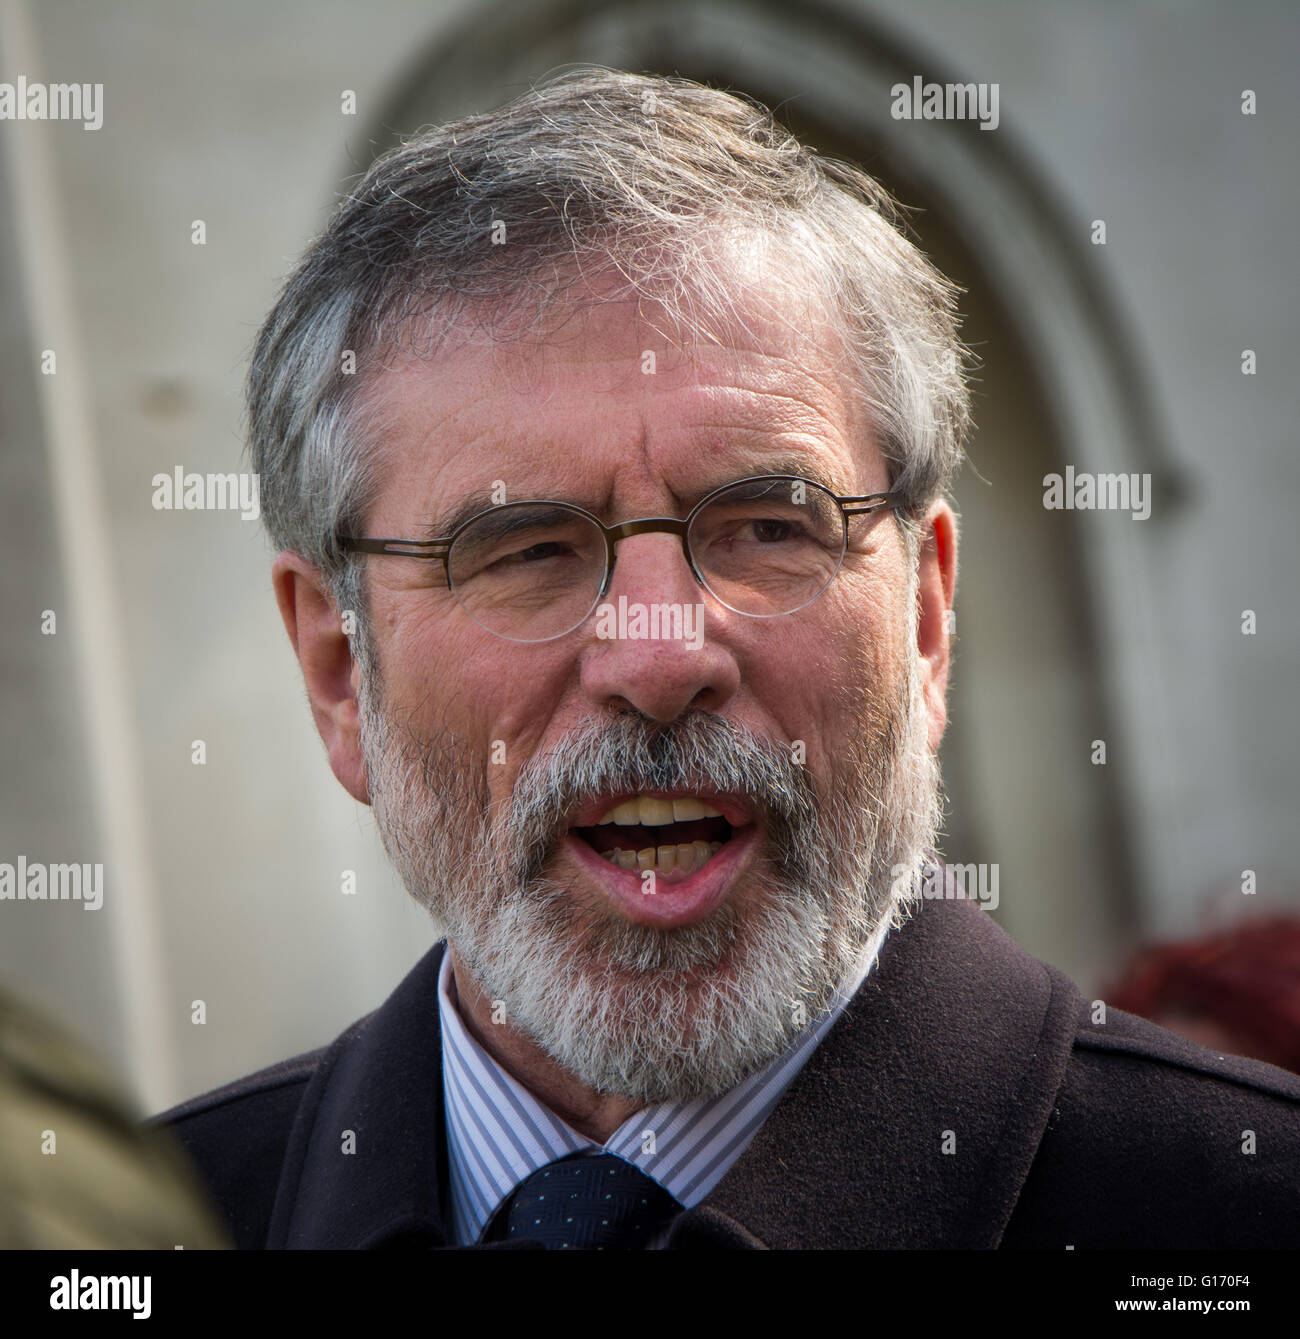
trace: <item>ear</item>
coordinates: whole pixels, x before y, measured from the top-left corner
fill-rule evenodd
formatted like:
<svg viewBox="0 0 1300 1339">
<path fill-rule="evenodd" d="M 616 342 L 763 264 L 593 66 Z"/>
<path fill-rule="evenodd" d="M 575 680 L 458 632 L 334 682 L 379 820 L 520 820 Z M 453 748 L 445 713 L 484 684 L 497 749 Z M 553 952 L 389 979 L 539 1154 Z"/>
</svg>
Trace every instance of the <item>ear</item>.
<svg viewBox="0 0 1300 1339">
<path fill-rule="evenodd" d="M 286 551 L 274 558 L 272 580 L 282 619 L 300 664 L 315 722 L 327 751 L 335 777 L 357 801 L 370 803 L 360 740 L 358 699 L 359 671 L 340 617 L 321 573 L 298 553 Z"/>
<path fill-rule="evenodd" d="M 957 527 L 955 514 L 947 503 L 939 501 L 927 513 L 919 556 L 918 602 L 918 648 L 922 670 L 925 701 L 930 719 L 930 747 L 937 753 L 946 726 L 951 612 L 955 594 L 957 551 Z"/>
</svg>

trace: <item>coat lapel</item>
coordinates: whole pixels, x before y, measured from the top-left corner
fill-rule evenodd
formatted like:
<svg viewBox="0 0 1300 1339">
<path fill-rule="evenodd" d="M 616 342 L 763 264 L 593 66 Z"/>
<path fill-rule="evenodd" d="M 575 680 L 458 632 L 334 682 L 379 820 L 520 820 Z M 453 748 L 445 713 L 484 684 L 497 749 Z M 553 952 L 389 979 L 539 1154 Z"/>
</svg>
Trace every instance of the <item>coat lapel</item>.
<svg viewBox="0 0 1300 1339">
<path fill-rule="evenodd" d="M 335 1042 L 307 1086 L 290 1136 L 267 1243 L 268 1249 L 360 1249 L 380 1247 L 437 1247 L 445 1244 L 440 1196 L 447 1179 L 437 981 L 445 944 L 440 943 L 421 959 L 380 1009 L 354 1025 Z"/>
<path fill-rule="evenodd" d="M 1027 955 L 971 901 L 923 902 L 907 925 L 887 938 L 876 967 L 747 1149 L 702 1205 L 678 1218 L 670 1246 L 748 1245 L 778 1248 L 991 1248 L 998 1245 L 1046 1125 L 1069 1058 L 1082 1002 L 1067 977 Z M 737 1227 L 752 1240 L 724 1240 Z"/>
</svg>

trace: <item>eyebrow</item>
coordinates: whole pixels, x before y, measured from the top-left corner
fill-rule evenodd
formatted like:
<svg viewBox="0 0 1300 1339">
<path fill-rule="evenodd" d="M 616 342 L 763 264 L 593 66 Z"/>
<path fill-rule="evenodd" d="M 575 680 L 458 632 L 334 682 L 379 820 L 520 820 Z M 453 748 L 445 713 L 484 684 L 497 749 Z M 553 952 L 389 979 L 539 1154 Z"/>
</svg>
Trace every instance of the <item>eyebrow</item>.
<svg viewBox="0 0 1300 1339">
<path fill-rule="evenodd" d="M 758 461 L 738 472 L 683 495 L 673 494 L 686 513 L 703 497 L 729 483 L 768 475 L 801 477 L 818 484 L 832 494 L 843 496 L 828 474 L 816 462 L 797 456 L 786 456 L 777 459 Z M 427 526 L 424 537 L 428 541 L 450 538 L 461 526 L 481 513 L 492 511 L 501 504 L 495 503 L 491 490 L 479 489 L 462 497 L 451 512 L 441 521 Z M 508 498 L 507 502 L 565 502 L 594 513 L 594 508 L 572 498 L 554 496 L 534 497 Z"/>
<path fill-rule="evenodd" d="M 430 525 L 426 535 L 429 540 L 450 538 L 464 523 L 480 513 L 492 510 L 496 504 L 490 490 L 479 490 L 464 496 L 454 510 L 443 522 Z"/>
</svg>

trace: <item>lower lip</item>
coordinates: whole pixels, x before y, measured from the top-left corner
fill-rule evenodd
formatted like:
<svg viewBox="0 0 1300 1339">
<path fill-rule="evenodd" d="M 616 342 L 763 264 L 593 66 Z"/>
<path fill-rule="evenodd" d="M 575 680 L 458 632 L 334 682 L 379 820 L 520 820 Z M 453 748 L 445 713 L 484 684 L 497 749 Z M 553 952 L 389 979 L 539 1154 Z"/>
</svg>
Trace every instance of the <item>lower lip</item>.
<svg viewBox="0 0 1300 1339">
<path fill-rule="evenodd" d="M 672 882 L 660 875 L 653 881 L 654 893 L 647 892 L 640 869 L 626 870 L 597 853 L 588 843 L 571 833 L 566 835 L 564 848 L 568 855 L 602 890 L 628 920 L 644 925 L 665 928 L 691 925 L 705 918 L 722 903 L 746 864 L 758 841 L 758 828 L 752 825 L 738 830 L 704 866 L 683 880 Z"/>
</svg>

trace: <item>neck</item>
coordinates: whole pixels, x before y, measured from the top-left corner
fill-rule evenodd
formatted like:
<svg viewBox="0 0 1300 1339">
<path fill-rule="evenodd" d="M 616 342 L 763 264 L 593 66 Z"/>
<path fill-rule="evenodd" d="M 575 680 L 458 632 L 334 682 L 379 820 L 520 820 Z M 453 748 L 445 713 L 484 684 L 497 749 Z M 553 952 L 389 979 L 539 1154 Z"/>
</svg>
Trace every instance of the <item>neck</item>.
<svg viewBox="0 0 1300 1339">
<path fill-rule="evenodd" d="M 507 1020 L 498 1023 L 493 1020 L 493 1004 L 456 951 L 454 944 L 449 944 L 452 967 L 451 993 L 460 1017 L 475 1040 L 496 1062 L 574 1130 L 601 1144 L 643 1106 L 642 1102 L 615 1095 L 598 1093 L 581 1082 Z"/>
</svg>

